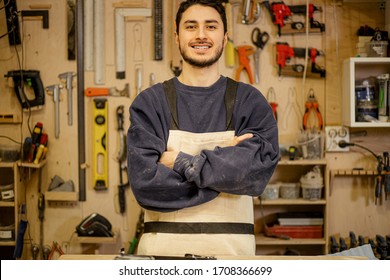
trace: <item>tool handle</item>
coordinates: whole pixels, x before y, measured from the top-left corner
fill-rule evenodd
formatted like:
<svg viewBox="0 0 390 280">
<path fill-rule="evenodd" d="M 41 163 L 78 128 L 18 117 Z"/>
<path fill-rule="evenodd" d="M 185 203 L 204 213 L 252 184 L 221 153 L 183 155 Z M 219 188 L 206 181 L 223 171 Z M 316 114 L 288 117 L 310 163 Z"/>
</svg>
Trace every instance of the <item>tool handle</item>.
<svg viewBox="0 0 390 280">
<path fill-rule="evenodd" d="M 108 96 L 109 94 L 109 89 L 107 88 L 87 88 L 84 93 L 86 97 L 87 96 L 89 97 L 100 96 Z"/>
<path fill-rule="evenodd" d="M 119 186 L 118 189 L 118 196 L 119 200 L 120 212 L 122 215 L 125 211 L 126 206 L 125 195 L 125 187 L 123 186 Z"/>
</svg>

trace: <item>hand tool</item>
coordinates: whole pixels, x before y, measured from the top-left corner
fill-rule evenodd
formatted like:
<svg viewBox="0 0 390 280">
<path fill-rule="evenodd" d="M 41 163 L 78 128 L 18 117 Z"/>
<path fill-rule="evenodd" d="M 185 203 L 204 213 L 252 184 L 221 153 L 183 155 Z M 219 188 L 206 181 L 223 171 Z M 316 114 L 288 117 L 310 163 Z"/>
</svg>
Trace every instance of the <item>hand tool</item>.
<svg viewBox="0 0 390 280">
<path fill-rule="evenodd" d="M 267 99 L 272 109 L 275 119 L 278 120 L 277 109 L 278 104 L 276 102 L 276 95 L 273 87 L 270 87 L 267 93 Z"/>
<path fill-rule="evenodd" d="M 142 79 L 143 75 L 142 68 L 141 66 L 136 66 L 136 93 L 137 95 L 141 92 L 142 88 Z"/>
<path fill-rule="evenodd" d="M 350 248 L 358 247 L 357 246 L 357 241 L 355 233 L 352 231 L 349 232 L 350 242 Z"/>
<path fill-rule="evenodd" d="M 68 60 L 75 60 L 76 58 L 76 15 L 75 17 L 76 12 L 76 8 L 75 1 L 73 0 L 67 0 L 67 46 Z"/>
<path fill-rule="evenodd" d="M 259 62 L 260 53 L 264 48 L 265 44 L 266 45 L 270 38 L 269 34 L 267 32 L 263 32 L 257 27 L 252 30 L 251 37 L 252 42 L 256 47 L 256 51 L 254 55 L 255 73 L 255 79 L 256 83 L 259 83 L 260 79 L 260 64 L 259 66 L 260 60 Z"/>
<path fill-rule="evenodd" d="M 48 136 L 46 133 L 42 133 L 40 140 L 39 146 L 38 146 L 35 157 L 34 162 L 34 164 L 38 164 L 43 159 L 44 155 L 45 148 L 47 148 Z"/>
<path fill-rule="evenodd" d="M 59 114 L 60 108 L 59 104 L 60 102 L 60 90 L 63 86 L 60 84 L 55 84 L 57 85 L 53 85 L 46 87 L 46 90 L 48 94 L 53 96 L 53 99 L 55 108 L 55 138 L 59 138 L 60 128 L 60 118 Z"/>
<path fill-rule="evenodd" d="M 299 107 L 297 103 L 297 96 L 296 89 L 290 87 L 288 91 L 288 101 L 285 112 L 283 118 L 283 129 L 287 129 L 288 127 L 288 123 L 292 122 L 291 121 L 290 117 L 291 118 L 290 114 L 292 113 L 296 115 L 298 121 L 298 125 L 300 122 L 301 124 L 302 114 Z M 299 124 L 299 130 L 303 129 L 302 128 Z"/>
<path fill-rule="evenodd" d="M 388 256 L 388 249 L 389 249 L 386 241 L 384 237 L 378 234 L 376 236 L 377 252 L 380 256 L 380 257 L 381 260 L 385 260 Z"/>
<path fill-rule="evenodd" d="M 93 108 L 92 113 L 94 122 L 93 127 L 93 166 L 92 170 L 93 184 L 95 190 L 106 190 L 108 187 L 108 164 L 107 149 L 108 145 L 107 141 L 108 117 L 107 99 L 99 98 L 95 98 L 93 104 Z"/>
<path fill-rule="evenodd" d="M 163 59 L 163 7 L 162 0 L 154 0 L 154 60 L 155 60 L 159 61 Z"/>
<path fill-rule="evenodd" d="M 125 183 L 123 181 L 123 171 L 126 171 L 126 154 L 127 156 L 126 149 L 126 141 L 123 129 L 124 117 L 124 107 L 125 106 L 122 105 L 118 106 L 116 111 L 118 131 L 119 133 L 119 140 L 120 145 L 118 153 L 116 157 L 118 161 L 119 165 L 119 177 L 118 196 L 119 200 L 120 212 L 122 215 L 125 211 L 126 207 L 125 193 L 125 189 L 129 186 L 129 182 Z"/>
<path fill-rule="evenodd" d="M 339 238 L 340 244 L 340 252 L 344 251 L 348 249 L 345 239 L 342 237 Z"/>
<path fill-rule="evenodd" d="M 330 250 L 333 255 L 333 253 L 337 253 L 339 252 L 339 248 L 340 248 L 338 243 L 337 242 L 335 237 L 333 236 L 329 237 L 331 238 L 331 250 Z"/>
<path fill-rule="evenodd" d="M 293 75 L 298 76 L 303 74 L 304 70 L 304 65 L 297 63 L 287 65 L 287 62 L 290 62 L 292 58 L 306 58 L 306 48 L 302 48 L 290 47 L 287 42 L 277 42 L 276 44 L 277 58 L 276 62 L 278 66 L 279 70 L 278 69 L 279 76 L 286 75 L 291 76 Z M 317 48 L 308 48 L 308 57 L 311 61 L 311 69 L 310 73 L 312 77 L 316 77 L 321 78 L 325 77 L 326 73 L 325 69 L 316 64 L 316 60 L 317 56 L 324 55 L 324 52 L 316 49 Z"/>
<path fill-rule="evenodd" d="M 126 63 L 125 52 L 125 18 L 129 16 L 137 16 L 152 17 L 152 10 L 149 8 L 115 8 L 115 31 L 116 63 L 116 79 L 125 79 L 125 74 L 126 68 L 125 61 Z"/>
<path fill-rule="evenodd" d="M 365 239 L 361 234 L 360 236 L 359 234 L 358 239 L 359 243 L 358 241 L 359 246 L 363 246 L 365 243 Z"/>
<path fill-rule="evenodd" d="M 123 90 L 119 90 L 115 87 L 105 88 L 97 87 L 99 88 L 92 87 L 85 89 L 84 94 L 89 97 L 105 96 L 120 97 L 130 97 L 129 83 L 126 83 L 124 88 Z"/>
<path fill-rule="evenodd" d="M 142 208 L 140 211 L 139 217 L 137 222 L 136 231 L 132 241 L 130 242 L 130 246 L 128 252 L 128 254 L 132 254 L 134 253 L 136 249 L 140 238 L 143 233 L 144 229 L 144 212 Z"/>
<path fill-rule="evenodd" d="M 88 1 L 76 1 L 76 24 L 77 28 L 76 33 L 77 59 L 76 63 L 77 69 L 77 126 L 77 133 L 78 167 L 79 196 L 79 201 L 86 201 L 86 175 L 85 162 L 86 158 L 85 127 L 85 98 L 82 93 L 85 88 L 85 72 L 84 63 L 85 59 L 84 48 L 84 39 L 86 35 L 85 28 L 84 19 L 84 15 L 87 14 L 84 5 Z"/>
<path fill-rule="evenodd" d="M 232 5 L 229 1 L 225 1 L 225 9 L 227 21 L 227 25 L 228 39 L 225 49 L 226 66 L 230 68 L 234 67 L 235 63 L 235 57 L 234 40 L 233 13 L 233 9 Z"/>
<path fill-rule="evenodd" d="M 273 23 L 278 26 L 278 36 L 281 36 L 282 34 L 301 33 L 305 32 L 304 27 L 304 23 L 300 21 L 292 21 L 288 24 L 291 25 L 290 30 L 284 30 L 283 28 L 286 24 L 286 20 L 291 19 L 293 15 L 304 15 L 308 14 L 310 25 L 310 31 L 316 31 L 323 32 L 325 29 L 325 24 L 320 23 L 314 20 L 314 12 L 322 11 L 321 7 L 314 6 L 313 4 L 305 5 L 287 5 L 282 1 L 274 2 L 271 4 L 267 1 L 263 1 L 263 3 L 270 14 Z"/>
<path fill-rule="evenodd" d="M 385 200 L 388 200 L 388 195 L 390 195 L 390 161 L 389 152 L 385 152 L 383 153 L 384 161 L 384 184 Z"/>
<path fill-rule="evenodd" d="M 8 0 L 6 5 L 4 5 L 5 13 L 6 18 L 7 30 L 9 45 L 17 45 L 21 44 L 20 32 L 19 23 L 17 4 L 17 0 L 10 0 L 9 2 Z"/>
<path fill-rule="evenodd" d="M 65 254 L 62 249 L 60 245 L 56 242 L 53 241 L 51 248 L 51 250 L 49 250 L 48 260 L 49 260 L 53 259 L 54 253 L 58 253 L 60 256 Z"/>
<path fill-rule="evenodd" d="M 155 84 L 155 74 L 153 73 L 152 72 L 149 76 L 149 86 L 151 86 Z"/>
<path fill-rule="evenodd" d="M 76 76 L 76 73 L 72 72 L 64 72 L 66 73 L 59 74 L 58 78 L 59 77 L 62 81 L 65 81 L 68 97 L 68 113 L 67 111 L 68 117 L 68 125 L 72 126 L 73 121 L 72 104 L 73 106 L 72 98 L 73 78 L 74 77 Z"/>
<path fill-rule="evenodd" d="M 21 105 L 23 109 L 30 109 L 34 107 L 36 109 L 40 109 L 45 103 L 45 98 L 43 85 L 41 80 L 40 75 L 38 70 L 14 70 L 9 72 L 4 76 L 7 78 L 12 78 L 14 85 L 14 90 Z M 28 89 L 31 88 L 34 95 L 34 99 L 29 99 L 25 93 L 25 89 Z"/>
<path fill-rule="evenodd" d="M 133 61 L 138 62 L 144 61 L 143 60 L 143 56 L 142 37 L 142 28 L 141 24 L 137 23 L 133 26 L 134 46 L 133 51 Z"/>
<path fill-rule="evenodd" d="M 94 78 L 94 84 L 101 85 L 105 84 L 105 48 L 106 50 L 105 44 L 106 40 L 105 39 L 105 5 L 104 0 L 94 0 L 93 3 L 93 56 Z"/>
<path fill-rule="evenodd" d="M 377 156 L 378 163 L 377 164 L 377 174 L 375 182 L 375 205 L 377 205 L 379 199 L 379 201 L 381 200 L 382 192 L 382 188 L 383 182 L 382 178 L 383 162 L 382 156 Z"/>
<path fill-rule="evenodd" d="M 310 89 L 309 92 L 307 100 L 305 104 L 306 109 L 303 118 L 303 128 L 304 130 L 311 129 L 315 126 L 309 127 L 308 126 L 308 120 L 311 114 L 314 113 L 316 117 L 316 126 L 318 130 L 322 130 L 323 126 L 323 121 L 322 116 L 319 110 L 319 105 L 314 93 L 314 89 Z"/>
<path fill-rule="evenodd" d="M 257 0 L 244 0 L 243 3 L 242 20 L 240 21 L 244 24 L 252 24 L 256 22 L 260 16 L 261 12 L 261 8 L 260 5 Z"/>
<path fill-rule="evenodd" d="M 239 66 L 237 70 L 236 71 L 236 78 L 235 76 L 236 81 L 239 81 L 240 79 L 241 72 L 242 70 L 246 70 L 247 74 L 248 74 L 250 83 L 252 84 L 254 83 L 252 71 L 250 67 L 250 63 L 249 56 L 255 53 L 255 51 L 253 47 L 248 45 L 242 45 L 244 46 L 239 46 L 237 49 L 239 57 Z"/>
</svg>

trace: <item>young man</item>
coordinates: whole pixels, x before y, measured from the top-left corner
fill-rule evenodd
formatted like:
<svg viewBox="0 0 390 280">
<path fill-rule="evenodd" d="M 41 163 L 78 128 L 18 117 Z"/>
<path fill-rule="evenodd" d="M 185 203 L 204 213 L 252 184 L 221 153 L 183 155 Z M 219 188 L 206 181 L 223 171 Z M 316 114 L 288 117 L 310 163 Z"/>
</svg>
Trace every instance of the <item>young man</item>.
<svg viewBox="0 0 390 280">
<path fill-rule="evenodd" d="M 255 247 L 252 196 L 260 196 L 273 173 L 279 159 L 278 136 L 277 125 L 267 101 L 257 89 L 247 84 L 239 83 L 220 75 L 217 64 L 227 42 L 226 17 L 223 5 L 219 1 L 189 0 L 181 3 L 176 18 L 176 41 L 184 61 L 180 76 L 153 86 L 140 93 L 130 107 L 130 126 L 127 137 L 129 178 L 133 192 L 138 202 L 145 210 L 145 229 L 138 247 L 138 254 L 153 255 L 183 256 L 187 253 L 207 256 L 228 255 L 255 255 Z"/>
</svg>

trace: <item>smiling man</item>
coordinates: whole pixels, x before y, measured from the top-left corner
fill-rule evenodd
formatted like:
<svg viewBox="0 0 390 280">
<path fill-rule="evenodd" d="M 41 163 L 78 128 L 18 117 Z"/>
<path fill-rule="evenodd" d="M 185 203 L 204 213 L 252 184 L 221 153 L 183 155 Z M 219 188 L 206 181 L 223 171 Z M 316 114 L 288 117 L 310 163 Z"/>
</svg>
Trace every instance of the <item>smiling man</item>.
<svg viewBox="0 0 390 280">
<path fill-rule="evenodd" d="M 175 39 L 184 61 L 181 74 L 163 83 L 158 83 L 140 93 L 130 107 L 130 126 L 127 137 L 129 178 L 134 195 L 138 202 L 145 210 L 144 231 L 136 253 L 146 255 L 182 256 L 188 253 L 207 256 L 230 255 L 255 255 L 255 247 L 252 197 L 262 193 L 274 171 L 279 159 L 278 136 L 277 125 L 267 101 L 257 89 L 250 85 L 235 81 L 218 73 L 218 63 L 227 41 L 226 15 L 223 4 L 219 1 L 189 0 L 181 3 L 177 13 Z"/>
</svg>

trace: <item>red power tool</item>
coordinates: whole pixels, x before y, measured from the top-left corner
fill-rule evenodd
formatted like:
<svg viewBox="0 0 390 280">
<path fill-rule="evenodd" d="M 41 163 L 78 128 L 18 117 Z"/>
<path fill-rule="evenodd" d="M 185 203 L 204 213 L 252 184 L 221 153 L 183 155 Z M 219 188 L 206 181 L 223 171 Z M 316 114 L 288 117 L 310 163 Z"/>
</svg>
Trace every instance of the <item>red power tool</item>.
<svg viewBox="0 0 390 280">
<path fill-rule="evenodd" d="M 291 19 L 293 15 L 304 15 L 308 14 L 310 26 L 311 29 L 316 29 L 322 32 L 325 30 L 325 25 L 314 20 L 314 12 L 321 12 L 322 8 L 309 4 L 308 6 L 304 5 L 287 5 L 282 1 L 278 2 L 274 2 L 270 5 L 269 1 L 264 1 L 263 3 L 269 12 L 271 16 L 273 23 L 278 26 L 278 35 L 280 36 L 282 32 L 282 27 L 286 26 L 286 20 Z M 291 21 L 291 28 L 292 30 L 285 32 L 286 34 L 293 33 L 300 33 L 304 32 L 304 28 L 305 24 L 301 21 Z"/>
<path fill-rule="evenodd" d="M 306 58 L 306 48 L 297 48 L 291 47 L 285 42 L 276 42 L 277 60 L 277 64 L 279 68 L 279 76 L 283 76 L 283 72 L 287 67 L 287 63 L 291 61 L 291 59 L 295 57 L 302 58 Z M 324 53 L 314 48 L 308 48 L 308 57 L 311 61 L 311 73 L 313 77 L 325 77 L 326 71 L 321 67 L 316 64 L 316 58 L 320 55 L 324 55 Z M 304 65 L 296 63 L 289 66 L 292 69 L 286 69 L 291 71 L 287 71 L 287 76 L 297 76 L 302 74 L 304 70 Z"/>
</svg>

